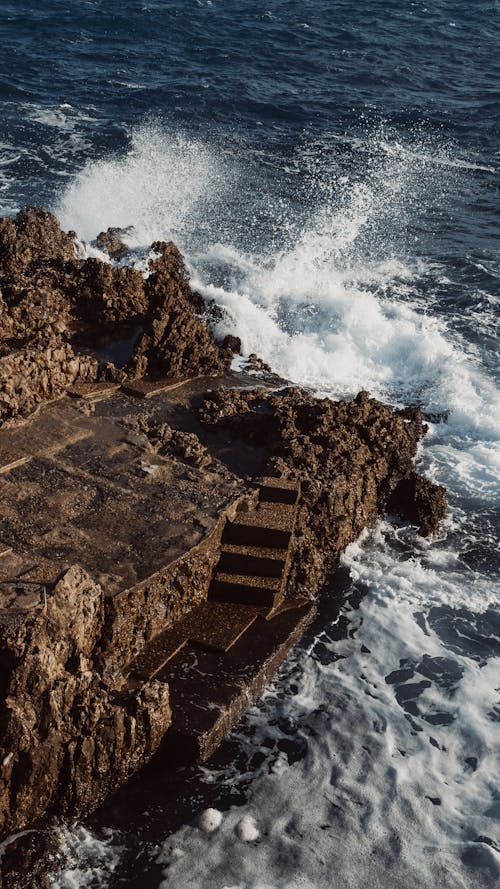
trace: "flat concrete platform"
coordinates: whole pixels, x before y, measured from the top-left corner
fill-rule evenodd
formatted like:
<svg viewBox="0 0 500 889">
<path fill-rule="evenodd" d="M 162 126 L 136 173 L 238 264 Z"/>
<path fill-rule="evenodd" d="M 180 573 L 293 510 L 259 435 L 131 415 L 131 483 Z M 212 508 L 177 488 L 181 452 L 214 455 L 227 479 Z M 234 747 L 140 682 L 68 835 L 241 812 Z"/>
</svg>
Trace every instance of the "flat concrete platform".
<svg viewBox="0 0 500 889">
<path fill-rule="evenodd" d="M 158 454 L 147 431 L 182 414 L 180 391 L 159 393 L 158 398 L 144 401 L 107 386 L 105 400 L 100 400 L 104 392 L 93 384 L 84 391 L 99 396 L 95 404 L 68 396 L 40 410 L 30 422 L 0 431 L 0 581 L 20 577 L 49 584 L 72 564 L 79 564 L 104 586 L 107 595 L 129 589 L 195 546 L 214 528 L 223 510 L 246 490 L 241 478 L 216 459 L 205 469 L 190 465 L 167 453 Z M 214 379 L 196 382 L 201 392 L 214 385 Z M 186 389 L 193 391 L 193 381 Z"/>
</svg>

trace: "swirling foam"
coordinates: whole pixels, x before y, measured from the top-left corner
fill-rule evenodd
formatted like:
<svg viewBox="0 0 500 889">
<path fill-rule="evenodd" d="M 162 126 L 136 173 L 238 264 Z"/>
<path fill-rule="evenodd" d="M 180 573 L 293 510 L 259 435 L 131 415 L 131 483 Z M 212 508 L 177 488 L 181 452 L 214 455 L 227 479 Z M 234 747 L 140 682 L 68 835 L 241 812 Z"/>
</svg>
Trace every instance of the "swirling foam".
<svg viewBox="0 0 500 889">
<path fill-rule="evenodd" d="M 442 176 L 467 175 L 466 164 L 449 155 L 376 138 L 374 167 L 355 178 L 306 168 L 312 204 L 297 224 L 291 209 L 277 208 L 267 248 L 255 248 L 265 194 L 234 195 L 234 183 L 245 178 L 207 146 L 150 129 L 134 133 L 129 155 L 86 166 L 56 207 L 65 225 L 88 239 L 109 225 L 135 225 L 135 243 L 144 245 L 156 238 L 175 237 L 187 254 L 196 287 L 227 309 L 218 331 L 240 334 L 245 352 L 255 351 L 284 376 L 332 396 L 350 396 L 362 388 L 394 403 L 416 401 L 444 418 L 433 424 L 418 457 L 429 477 L 448 486 L 451 510 L 438 540 L 424 541 L 410 528 L 382 522 L 347 549 L 342 561 L 365 596 L 345 642 L 339 642 L 334 627 L 324 629 L 308 651 L 289 661 L 281 678 L 234 736 L 241 750 L 247 750 L 252 775 L 246 808 L 230 810 L 210 837 L 189 825 L 163 844 L 155 863 L 165 868 L 163 887 L 216 885 L 241 889 L 322 889 L 364 885 L 406 887 L 417 877 L 421 887 L 493 886 L 500 877 L 497 774 L 499 645 L 494 615 L 500 599 L 492 568 L 495 548 L 494 501 L 499 492 L 499 394 L 478 353 L 454 332 L 446 316 L 434 310 L 432 286 L 452 286 L 443 273 L 409 257 L 405 232 L 417 226 L 419 213 L 447 190 Z M 238 768 L 224 774 L 208 769 L 206 779 L 233 787 L 241 779 Z M 234 238 L 216 235 L 231 230 L 224 195 L 239 206 Z M 254 819 L 256 841 L 242 842 L 237 829 L 243 818 Z M 294 742 L 302 752 L 298 762 L 287 756 Z"/>
</svg>

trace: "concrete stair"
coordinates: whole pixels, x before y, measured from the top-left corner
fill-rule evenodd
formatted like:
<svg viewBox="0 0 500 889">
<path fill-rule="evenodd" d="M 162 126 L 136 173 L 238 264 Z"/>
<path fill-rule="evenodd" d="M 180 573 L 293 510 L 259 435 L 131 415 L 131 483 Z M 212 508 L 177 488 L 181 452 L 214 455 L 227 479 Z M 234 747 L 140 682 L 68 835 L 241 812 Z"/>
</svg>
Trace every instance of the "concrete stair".
<svg viewBox="0 0 500 889">
<path fill-rule="evenodd" d="M 282 582 L 280 578 L 274 578 L 224 573 L 217 571 L 212 580 L 209 596 L 210 601 L 218 601 L 262 605 L 273 607 L 277 596 L 281 593 Z"/>
<path fill-rule="evenodd" d="M 213 577 L 209 592 L 209 600 L 233 602 L 267 606 L 275 612 L 282 600 L 288 566 L 290 545 L 295 525 L 297 505 L 300 493 L 298 482 L 268 477 L 263 479 L 259 489 L 259 501 L 254 509 L 242 512 L 226 524 L 223 534 L 219 562 Z"/>
<path fill-rule="evenodd" d="M 288 552 L 280 548 L 246 546 L 241 544 L 222 543 L 218 571 L 225 573 L 275 578 L 281 578 L 287 564 L 287 558 Z"/>
<path fill-rule="evenodd" d="M 268 547 L 282 549 L 287 549 L 292 536 L 295 520 L 296 506 L 279 503 L 261 501 L 255 509 L 240 513 L 231 521 L 227 523 L 223 536 L 223 543 L 242 544 L 247 546 Z"/>
<path fill-rule="evenodd" d="M 286 480 L 279 478 L 265 477 L 260 485 L 259 496 L 259 500 L 262 502 L 285 503 L 284 504 L 296 505 L 300 494 L 300 488 L 296 481 L 290 480 Z"/>
<path fill-rule="evenodd" d="M 203 602 L 178 620 L 174 625 L 155 637 L 144 648 L 129 666 L 127 672 L 132 681 L 136 679 L 146 681 L 154 678 L 188 642 L 224 653 L 232 647 L 260 615 L 258 608 L 232 603 Z"/>
<path fill-rule="evenodd" d="M 284 601 L 283 594 L 288 570 L 290 544 L 294 530 L 300 490 L 298 483 L 275 479 L 264 479 L 259 491 L 259 498 L 255 508 L 238 514 L 226 524 L 222 538 L 219 560 L 213 574 L 207 599 L 146 645 L 128 669 L 129 685 L 133 686 L 156 676 L 169 684 L 172 709 L 172 725 L 166 739 L 166 749 L 182 759 L 204 760 L 212 753 L 253 697 L 259 693 L 312 619 L 316 608 L 304 598 Z"/>
<path fill-rule="evenodd" d="M 186 635 L 178 629 L 178 625 L 173 626 L 158 635 L 147 644 L 131 664 L 127 670 L 129 681 L 139 680 L 145 682 L 155 677 L 160 671 L 183 647 L 187 641 Z"/>
</svg>

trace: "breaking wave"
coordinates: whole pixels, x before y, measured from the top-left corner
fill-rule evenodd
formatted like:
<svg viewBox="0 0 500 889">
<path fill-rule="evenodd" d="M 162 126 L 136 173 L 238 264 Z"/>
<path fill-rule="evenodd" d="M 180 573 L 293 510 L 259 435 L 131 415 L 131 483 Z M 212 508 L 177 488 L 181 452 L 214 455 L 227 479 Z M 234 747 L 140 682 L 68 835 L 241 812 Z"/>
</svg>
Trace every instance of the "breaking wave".
<svg viewBox="0 0 500 889">
<path fill-rule="evenodd" d="M 218 331 L 240 335 L 245 353 L 256 352 L 284 377 L 333 397 L 350 397 L 362 388 L 394 404 L 417 402 L 431 415 L 430 431 L 419 455 L 420 466 L 431 478 L 448 486 L 451 510 L 438 540 L 422 541 L 413 529 L 382 522 L 349 548 L 343 558 L 354 588 L 365 594 L 360 607 L 346 612 L 352 629 L 344 642 L 327 626 L 308 650 L 291 659 L 275 685 L 232 737 L 250 756 L 262 756 L 243 809 L 231 808 L 210 837 L 191 825 L 165 841 L 155 860 L 164 870 L 162 886 L 288 887 L 330 887 L 335 873 L 343 886 L 386 885 L 387 868 L 391 868 L 391 886 L 408 886 L 417 873 L 421 887 L 488 885 L 500 877 L 500 847 L 493 835 L 500 815 L 493 749 L 498 742 L 500 631 L 493 609 L 500 603 L 500 591 L 495 577 L 496 527 L 494 504 L 500 489 L 500 400 L 485 344 L 476 342 L 474 312 L 440 256 L 419 249 L 422 230 L 441 214 L 476 165 L 454 156 L 451 146 L 426 142 L 421 136 L 403 144 L 394 133 L 372 132 L 349 147 L 349 159 L 327 146 L 301 146 L 286 165 L 269 156 L 257 176 L 252 156 L 166 133 L 156 124 L 133 131 L 129 153 L 86 165 L 54 207 L 66 228 L 74 228 L 88 241 L 108 225 L 135 226 L 129 245 L 142 248 L 158 238 L 175 238 L 187 256 L 195 287 L 227 310 Z M 481 320 L 494 326 L 497 304 L 494 299 L 481 301 Z M 206 780 L 239 783 L 237 770 L 224 775 L 207 769 Z M 286 755 L 290 725 L 303 753 L 295 759 Z M 246 843 L 241 818 L 255 827 Z M 471 329 L 462 325 L 470 311 Z"/>
</svg>

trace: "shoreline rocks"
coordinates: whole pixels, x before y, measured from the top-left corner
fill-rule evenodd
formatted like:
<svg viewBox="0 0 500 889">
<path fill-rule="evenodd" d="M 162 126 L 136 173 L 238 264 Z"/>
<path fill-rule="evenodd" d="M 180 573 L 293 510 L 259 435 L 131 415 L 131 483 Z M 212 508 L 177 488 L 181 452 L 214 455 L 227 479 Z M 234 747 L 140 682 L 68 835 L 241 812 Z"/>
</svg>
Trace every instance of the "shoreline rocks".
<svg viewBox="0 0 500 889">
<path fill-rule="evenodd" d="M 2 429 L 24 422 L 41 406 L 64 395 L 74 384 L 99 381 L 190 380 L 183 395 L 161 396 L 147 408 L 126 406 L 123 392 L 100 416 L 107 436 L 101 452 L 97 434 L 86 457 L 85 469 L 65 458 L 57 465 L 42 453 L 32 471 L 15 477 L 28 487 L 18 495 L 33 530 L 39 526 L 29 511 L 29 496 L 44 506 L 39 491 L 46 473 L 65 480 L 75 512 L 75 540 L 91 540 L 83 502 L 94 489 L 97 508 L 111 510 L 113 491 L 137 490 L 143 477 L 151 478 L 151 489 L 143 497 L 144 516 L 159 515 L 159 502 L 178 496 L 181 477 L 187 493 L 185 516 L 194 505 L 190 479 L 197 479 L 197 539 L 210 511 L 223 524 L 229 506 L 216 498 L 215 479 L 234 486 L 234 499 L 251 499 L 260 475 L 300 480 L 300 496 L 285 596 L 315 599 L 344 548 L 381 514 L 396 513 L 418 526 L 421 534 L 435 533 L 446 510 L 445 490 L 414 471 L 418 443 L 428 430 L 418 407 L 395 410 L 361 392 L 351 401 L 320 400 L 294 386 L 269 389 L 265 380 L 278 381 L 256 355 L 248 364 L 258 378 L 227 375 L 232 358 L 242 347 L 236 336 L 217 343 L 206 321 L 215 310 L 192 290 L 182 256 L 174 243 L 154 242 L 147 278 L 134 268 L 76 257 L 74 233 L 63 233 L 55 217 L 39 208 L 26 208 L 14 219 L 0 219 L 0 452 Z M 23 589 L 24 571 L 14 578 L 14 600 L 3 594 L 0 623 L 0 836 L 25 827 L 47 814 L 75 816 L 92 810 L 155 754 L 167 733 L 171 718 L 168 683 L 154 679 L 135 689 L 126 684 L 126 666 L 138 649 L 192 606 L 205 600 L 223 525 L 196 548 L 186 541 L 187 518 L 175 546 L 184 545 L 184 555 L 131 587 L 125 584 L 113 597 L 82 565 L 70 563 L 52 584 Z M 52 557 L 54 527 L 66 514 L 45 515 L 33 539 L 47 563 Z M 120 261 L 126 255 L 120 229 L 100 234 L 99 245 Z M 6 502 L 0 515 L 5 527 L 15 527 L 15 510 Z M 103 331 L 121 349 L 122 359 L 102 345 Z M 67 527 L 62 528 L 60 551 L 74 552 Z M 130 534 L 127 560 L 143 558 Z M 81 415 L 95 412 L 95 404 L 81 402 Z M 14 478 L 9 496 L 15 499 L 17 482 Z"/>
<path fill-rule="evenodd" d="M 397 411 L 360 392 L 354 400 L 334 402 L 329 399 L 318 399 L 294 386 L 272 395 L 261 389 L 250 391 L 223 389 L 206 396 L 198 410 L 199 419 L 207 429 L 227 430 L 228 434 L 264 450 L 264 470 L 271 475 L 300 479 L 302 494 L 292 564 L 288 584 L 289 594 L 315 594 L 324 582 L 329 568 L 349 543 L 354 541 L 366 526 L 388 512 L 394 512 L 418 525 L 423 535 L 435 533 L 446 510 L 446 490 L 414 472 L 413 464 L 419 442 L 427 431 L 421 410 L 412 407 Z"/>
<path fill-rule="evenodd" d="M 75 233 L 64 233 L 53 215 L 37 207 L 27 207 L 15 217 L 0 220 L 0 423 L 29 415 L 38 405 L 58 397 L 74 382 L 108 379 L 114 376 L 133 379 L 147 376 L 160 376 L 175 379 L 195 376 L 219 374 L 228 368 L 238 344 L 236 338 L 218 345 L 202 316 L 208 310 L 204 300 L 190 288 L 188 275 L 180 253 L 173 243 L 157 242 L 151 246 L 152 255 L 147 278 L 131 266 L 114 266 L 93 257 L 82 259 L 76 256 Z M 120 339 L 120 325 L 125 322 L 134 325 L 141 331 L 124 365 L 113 369 L 106 357 L 91 345 L 106 327 L 110 340 Z M 114 229 L 104 241 L 112 253 L 120 249 Z M 89 345 L 82 347 L 78 344 L 83 338 Z"/>
</svg>

